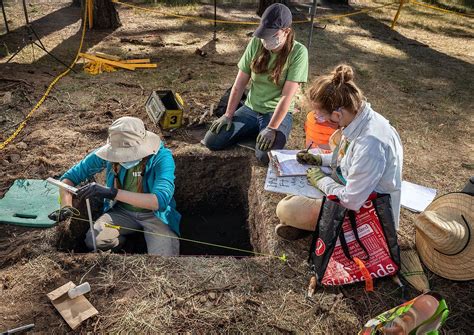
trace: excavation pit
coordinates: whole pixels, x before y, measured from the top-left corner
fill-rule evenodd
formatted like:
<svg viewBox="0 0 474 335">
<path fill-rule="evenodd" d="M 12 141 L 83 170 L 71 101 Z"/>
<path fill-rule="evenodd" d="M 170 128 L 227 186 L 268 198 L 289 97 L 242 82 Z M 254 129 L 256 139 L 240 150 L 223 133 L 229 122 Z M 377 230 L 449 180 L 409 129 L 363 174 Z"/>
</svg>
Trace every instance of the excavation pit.
<svg viewBox="0 0 474 335">
<path fill-rule="evenodd" d="M 193 156 L 178 156 L 174 158 L 176 163 L 175 198 L 178 210 L 182 215 L 180 228 L 181 232 L 180 255 L 209 256 L 213 255 L 224 256 L 251 256 L 253 249 L 249 232 L 248 215 L 248 192 L 251 175 L 250 163 L 247 157 Z M 89 252 L 84 242 L 84 238 L 89 226 L 84 215 L 82 220 L 75 220 L 67 226 L 60 227 L 57 247 L 60 251 L 80 253 Z M 146 253 L 146 244 L 142 233 L 127 235 L 127 240 L 119 252 L 123 252 L 127 254 Z M 100 214 L 100 204 L 93 204 L 94 209 L 94 221 Z M 85 208 L 80 208 L 81 213 L 86 213 Z"/>
<path fill-rule="evenodd" d="M 238 208 L 207 208 L 205 213 L 196 208 L 196 211 L 183 213 L 183 217 L 181 223 L 181 237 L 186 240 L 180 240 L 180 255 L 208 255 L 231 256 L 252 256 L 252 248 L 248 231 L 246 210 L 242 207 Z M 226 247 L 240 249 L 250 251 L 248 252 L 224 248 Z"/>
<path fill-rule="evenodd" d="M 181 255 L 248 256 L 252 253 L 223 248 L 222 246 L 252 251 L 252 247 L 248 227 L 248 191 L 250 180 L 250 163 L 248 157 L 224 157 L 212 156 L 202 157 L 186 155 L 176 157 L 176 189 L 175 196 L 178 209 L 183 216 L 181 223 L 181 237 L 186 240 L 180 241 Z M 208 244 L 196 243 L 188 240 L 203 242 Z M 209 244 L 220 245 L 213 246 Z"/>
</svg>

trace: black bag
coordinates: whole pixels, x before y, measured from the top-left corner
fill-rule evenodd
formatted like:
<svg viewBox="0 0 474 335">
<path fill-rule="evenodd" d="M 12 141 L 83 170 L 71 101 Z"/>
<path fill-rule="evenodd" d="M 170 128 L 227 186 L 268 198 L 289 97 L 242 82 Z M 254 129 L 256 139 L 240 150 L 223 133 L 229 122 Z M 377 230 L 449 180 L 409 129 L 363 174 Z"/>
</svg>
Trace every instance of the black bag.
<svg viewBox="0 0 474 335">
<path fill-rule="evenodd" d="M 461 192 L 464 193 L 471 195 L 474 195 L 474 176 L 471 176 L 467 183 Z"/>
<path fill-rule="evenodd" d="M 400 258 L 399 249 L 389 194 L 381 195 L 373 193 L 358 212 L 349 210 L 342 206 L 334 195 L 324 198 L 317 224 L 311 245 L 309 261 L 320 285 L 343 285 L 365 280 L 367 290 L 371 290 L 372 279 L 396 274 L 400 266 Z"/>
<path fill-rule="evenodd" d="M 229 99 L 232 87 L 228 88 L 230 89 L 227 89 L 223 96 L 221 98 L 217 106 L 214 110 L 214 116 L 215 114 L 218 118 L 219 117 L 225 114 Z M 248 90 L 246 89 L 243 94 L 241 99 L 237 107 L 237 109 L 243 106 L 246 99 L 247 98 Z"/>
</svg>

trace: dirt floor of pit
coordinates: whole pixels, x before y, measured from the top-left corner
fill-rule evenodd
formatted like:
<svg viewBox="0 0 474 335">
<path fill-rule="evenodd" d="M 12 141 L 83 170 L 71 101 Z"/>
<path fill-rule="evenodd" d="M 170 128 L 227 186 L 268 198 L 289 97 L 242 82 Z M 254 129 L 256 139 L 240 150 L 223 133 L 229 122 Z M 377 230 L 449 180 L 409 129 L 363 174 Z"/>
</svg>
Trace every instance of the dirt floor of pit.
<svg viewBox="0 0 474 335">
<path fill-rule="evenodd" d="M 226 192 L 239 197 L 247 196 L 249 232 L 254 251 L 276 255 L 288 254 L 289 263 L 284 265 L 277 259 L 257 257 L 240 259 L 187 257 L 163 259 L 142 255 L 126 256 L 103 254 L 98 256 L 59 252 L 71 249 L 71 244 L 84 226 L 60 226 L 46 231 L 0 226 L 0 330 L 31 322 L 37 323 L 36 331 L 44 333 L 65 333 L 69 329 L 47 300 L 45 294 L 67 281 L 89 281 L 93 288 L 90 299 L 100 312 L 99 316 L 86 322 L 78 332 L 133 332 L 137 333 L 180 332 L 354 333 L 370 317 L 400 303 L 400 292 L 390 280 L 377 280 L 375 293 L 366 295 L 361 285 L 319 291 L 313 301 L 304 300 L 304 292 L 308 277 L 305 263 L 309 239 L 294 243 L 279 241 L 272 231 L 276 224 L 275 207 L 282 196 L 263 191 L 266 169 L 258 165 L 250 153 L 242 149 L 213 153 L 198 144 L 204 128 L 192 126 L 167 135 L 164 139 L 173 150 L 177 164 L 177 200 L 179 208 L 190 210 L 184 199 L 193 206 L 221 200 L 211 195 Z M 357 78 L 374 108 L 390 119 L 401 135 L 405 151 L 404 179 L 436 188 L 440 194 L 461 189 L 472 171 L 472 111 L 473 33 L 472 22 L 410 6 L 403 10 L 396 32 L 387 28 L 394 13 L 392 9 L 329 22 L 325 30 L 317 29 L 310 52 L 311 77 L 324 72 L 343 60 L 355 67 Z M 189 106 L 185 121 L 192 123 L 220 97 L 233 82 L 237 62 L 249 38 L 250 27 L 219 26 L 219 42 L 212 42 L 212 32 L 208 24 L 181 20 L 120 8 L 122 27 L 115 31 L 87 32 L 85 47 L 89 52 L 101 51 L 131 58 L 150 58 L 159 65 L 156 70 L 129 72 L 121 71 L 93 77 L 83 73 L 79 64 L 76 72 L 62 79 L 14 142 L 0 153 L 0 197 L 16 178 L 42 178 L 59 175 L 106 139 L 108 123 L 124 115 L 136 115 L 146 121 L 150 129 L 158 131 L 149 122 L 143 107 L 150 90 L 171 88 L 180 93 Z M 4 140 L 44 92 L 47 85 L 62 68 L 48 57 L 25 49 L 13 64 L 4 64 L 5 58 L 0 58 L 0 139 Z M 59 56 L 70 61 L 75 53 L 79 38 L 79 9 L 64 4 L 31 2 L 31 18 L 46 46 Z M 443 333 L 467 334 L 473 332 L 474 284 L 447 281 L 427 271 L 433 289 L 446 296 L 451 312 Z M 12 34 L 0 37 L 0 44 L 14 50 L 21 42 L 22 13 L 19 4 L 7 2 L 7 14 L 11 19 Z M 402 248 L 412 248 L 414 244 L 413 214 L 403 209 L 399 235 Z M 302 148 L 304 141 L 303 125 L 305 113 L 297 111 L 288 148 Z M 228 6 L 222 11 L 221 18 L 253 19 L 253 9 Z M 230 179 L 216 162 L 233 159 L 238 161 Z M 212 12 L 210 7 L 182 6 L 177 11 L 200 14 Z M 320 14 L 348 12 L 349 7 L 321 8 Z M 304 42 L 307 38 L 307 27 L 297 26 L 297 38 Z M 212 192 L 199 192 L 201 183 L 215 187 Z M 207 57 L 199 57 L 194 53 L 197 47 L 206 49 Z M 373 6 L 370 2 L 363 1 L 355 6 Z M 190 174 L 195 165 L 201 168 Z"/>
</svg>

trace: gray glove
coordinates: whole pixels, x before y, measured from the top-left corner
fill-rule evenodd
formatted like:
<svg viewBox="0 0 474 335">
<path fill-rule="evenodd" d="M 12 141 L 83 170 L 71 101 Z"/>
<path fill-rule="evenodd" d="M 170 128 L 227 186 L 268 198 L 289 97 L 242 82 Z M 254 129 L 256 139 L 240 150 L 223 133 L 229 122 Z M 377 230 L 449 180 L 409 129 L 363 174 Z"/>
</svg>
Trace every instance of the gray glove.
<svg viewBox="0 0 474 335">
<path fill-rule="evenodd" d="M 77 216 L 80 214 L 77 209 L 74 208 L 70 206 L 65 206 L 53 212 L 48 215 L 48 219 L 58 222 L 64 221 L 70 218 L 75 215 Z"/>
<path fill-rule="evenodd" d="M 311 154 L 305 150 L 297 153 L 297 161 L 301 164 L 306 164 L 320 166 L 322 165 L 322 159 L 321 155 L 317 154 L 318 155 Z"/>
<path fill-rule="evenodd" d="M 226 131 L 230 131 L 232 124 L 232 119 L 226 116 L 227 115 L 222 115 L 222 116 L 213 122 L 209 130 L 213 133 L 218 134 L 223 126 L 227 127 L 226 128 Z"/>
<path fill-rule="evenodd" d="M 78 189 L 77 194 L 79 201 L 93 197 L 97 198 L 101 200 L 105 199 L 109 199 L 114 200 L 117 195 L 118 191 L 117 189 L 107 187 L 97 184 L 93 182 L 82 187 Z"/>
<path fill-rule="evenodd" d="M 307 170 L 307 179 L 311 185 L 317 188 L 318 188 L 317 184 L 319 180 L 327 176 L 322 172 L 320 167 L 314 167 L 316 168 L 311 168 Z"/>
<path fill-rule="evenodd" d="M 268 127 L 266 127 L 258 134 L 257 139 L 257 145 L 259 150 L 264 151 L 270 150 L 272 147 L 276 137 L 276 130 Z"/>
</svg>

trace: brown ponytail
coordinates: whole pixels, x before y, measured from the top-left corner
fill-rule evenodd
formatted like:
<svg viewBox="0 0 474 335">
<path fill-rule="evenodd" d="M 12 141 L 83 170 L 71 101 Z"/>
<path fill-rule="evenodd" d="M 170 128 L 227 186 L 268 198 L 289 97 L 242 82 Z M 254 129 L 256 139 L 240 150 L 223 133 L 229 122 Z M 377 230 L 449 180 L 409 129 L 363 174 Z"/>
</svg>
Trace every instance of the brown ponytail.
<svg viewBox="0 0 474 335">
<path fill-rule="evenodd" d="M 294 41 L 294 32 L 290 27 L 288 32 L 287 38 L 283 47 L 279 52 L 276 60 L 273 69 L 268 68 L 271 52 L 263 47 L 263 44 L 261 44 L 257 55 L 253 60 L 251 64 L 251 70 L 258 74 L 265 73 L 271 71 L 271 73 L 269 76 L 275 85 L 279 85 L 280 78 L 287 60 L 288 56 L 292 49 Z"/>
<path fill-rule="evenodd" d="M 339 64 L 330 74 L 318 77 L 312 84 L 306 94 L 306 101 L 309 106 L 312 106 L 317 103 L 321 109 L 329 113 L 331 113 L 340 107 L 342 107 L 356 114 L 365 99 L 363 93 L 354 81 L 354 72 L 351 66 L 344 64 Z"/>
<path fill-rule="evenodd" d="M 140 175 L 137 179 L 137 192 L 139 193 L 143 193 L 143 178 L 145 174 L 146 165 L 150 156 L 146 156 L 148 157 L 143 158 L 140 163 L 141 165 L 141 171 Z"/>
<path fill-rule="evenodd" d="M 117 189 L 122 189 L 122 186 L 119 179 L 119 174 L 121 167 L 122 166 L 118 163 L 112 163 L 112 170 L 114 174 L 114 188 Z"/>
</svg>

